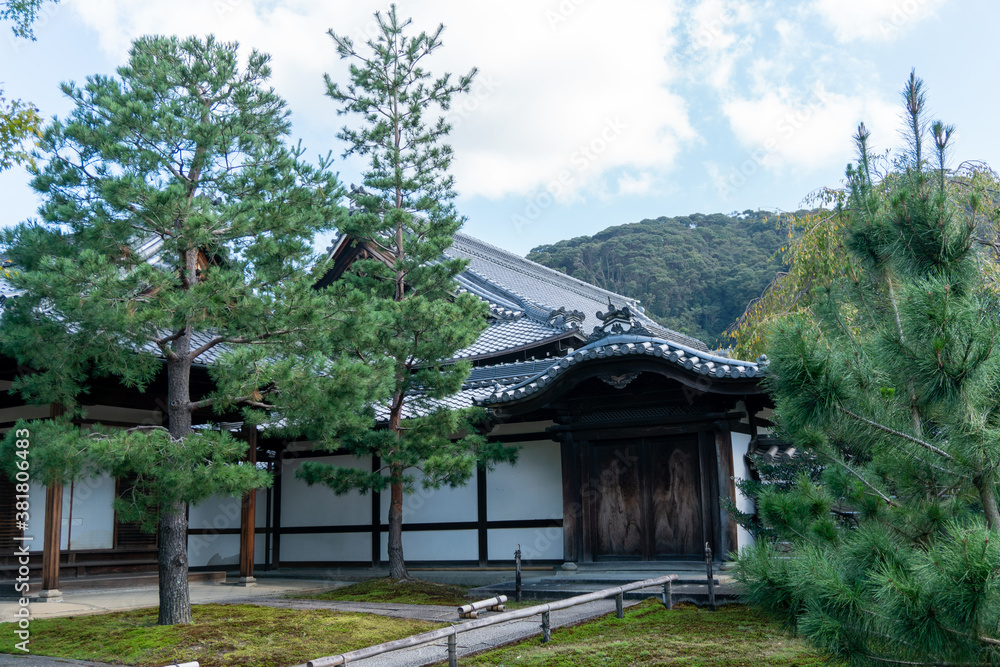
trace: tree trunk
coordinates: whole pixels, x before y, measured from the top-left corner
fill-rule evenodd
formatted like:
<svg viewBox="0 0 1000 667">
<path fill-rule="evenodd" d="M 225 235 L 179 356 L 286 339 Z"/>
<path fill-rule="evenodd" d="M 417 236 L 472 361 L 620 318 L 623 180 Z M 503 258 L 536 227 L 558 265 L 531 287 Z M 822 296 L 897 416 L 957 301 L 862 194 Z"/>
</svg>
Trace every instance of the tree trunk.
<svg viewBox="0 0 1000 667">
<path fill-rule="evenodd" d="M 990 529 L 995 532 L 1000 532 L 1000 510 L 998 507 L 994 485 L 990 481 L 980 478 L 976 478 L 975 483 L 978 486 L 986 520 Z"/>
<path fill-rule="evenodd" d="M 170 509 L 165 509 L 161 515 L 159 526 L 159 550 L 158 554 L 159 576 L 159 599 L 160 603 L 158 623 L 162 625 L 191 624 L 192 618 L 188 582 L 187 537 L 187 518 L 185 502 L 176 502 Z"/>
<path fill-rule="evenodd" d="M 393 481 L 390 487 L 390 504 L 388 518 L 389 529 L 388 538 L 388 554 L 391 580 L 404 580 L 408 578 L 403 555 L 402 538 L 402 510 L 403 488 L 401 481 Z M 392 470 L 393 478 L 398 480 L 402 473 L 397 465 L 393 465 Z"/>
<path fill-rule="evenodd" d="M 161 507 L 158 554 L 160 612 L 158 623 L 162 625 L 187 624 L 192 623 L 188 578 L 187 535 L 187 504 L 179 500 L 169 506 Z M 183 439 L 190 434 L 192 420 L 190 406 L 190 329 L 175 342 L 176 355 L 167 362 L 168 379 L 168 421 L 170 436 L 175 439 Z"/>
</svg>

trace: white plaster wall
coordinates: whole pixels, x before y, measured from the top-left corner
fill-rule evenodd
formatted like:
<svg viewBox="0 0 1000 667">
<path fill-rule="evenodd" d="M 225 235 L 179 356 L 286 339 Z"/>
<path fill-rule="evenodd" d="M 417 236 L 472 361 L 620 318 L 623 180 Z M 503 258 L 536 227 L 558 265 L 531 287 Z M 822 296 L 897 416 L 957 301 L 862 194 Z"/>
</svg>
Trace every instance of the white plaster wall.
<svg viewBox="0 0 1000 667">
<path fill-rule="evenodd" d="M 493 560 L 514 560 L 514 553 L 519 543 L 522 553 L 522 561 L 541 560 L 561 560 L 563 556 L 563 529 L 559 527 L 539 528 L 495 529 L 488 530 L 488 559 Z"/>
<path fill-rule="evenodd" d="M 734 476 L 736 480 L 750 479 L 750 472 L 747 468 L 745 458 L 752 437 L 748 434 L 732 432 L 731 437 L 734 471 Z M 737 486 L 736 493 L 736 505 L 739 510 L 746 513 L 753 514 L 755 510 L 753 501 L 742 493 Z M 754 543 L 752 535 L 741 526 L 737 526 L 737 545 L 740 550 L 744 547 Z"/>
<path fill-rule="evenodd" d="M 324 485 L 307 485 L 305 481 L 296 477 L 295 473 L 302 463 L 303 459 L 292 459 L 283 461 L 282 476 L 281 526 L 286 527 L 333 525 L 371 525 L 371 499 L 369 495 L 363 495 L 355 491 L 339 496 Z M 350 456 L 325 456 L 311 460 L 342 466 L 370 470 L 371 465 L 370 458 L 358 458 Z M 258 506 L 262 503 L 258 498 Z"/>
<path fill-rule="evenodd" d="M 414 491 L 404 494 L 403 503 L 403 523 L 431 523 L 473 521 L 477 519 L 477 482 L 475 472 L 464 486 L 456 488 L 444 487 L 437 489 L 423 487 L 422 482 L 425 477 L 417 471 L 410 471 L 416 478 Z M 381 507 L 379 521 L 387 522 L 390 499 L 390 493 L 388 489 L 380 494 Z"/>
<path fill-rule="evenodd" d="M 74 550 L 83 549 L 109 549 L 113 547 L 114 526 L 115 516 L 113 505 L 115 494 L 115 480 L 107 474 L 101 476 L 79 480 L 72 484 L 72 504 L 68 529 L 69 548 Z M 69 491 L 64 489 L 64 512 L 66 512 L 65 501 Z M 67 531 L 65 520 L 63 530 Z"/>
<path fill-rule="evenodd" d="M 188 524 L 191 529 L 212 529 L 217 530 L 236 529 L 240 528 L 242 504 L 241 498 L 213 495 L 196 505 L 189 506 Z"/>
<path fill-rule="evenodd" d="M 265 536 L 262 532 L 255 535 L 255 549 L 254 560 L 255 566 L 263 566 L 267 560 L 265 546 Z M 272 537 L 272 544 L 273 542 L 273 535 Z"/>
<path fill-rule="evenodd" d="M 520 453 L 516 465 L 502 464 L 487 474 L 487 519 L 493 521 L 528 519 L 546 519 L 563 518 L 561 463 L 561 450 L 559 444 L 551 441 L 540 441 L 520 444 Z"/>
<path fill-rule="evenodd" d="M 281 539 L 281 553 L 282 561 L 371 561 L 371 532 L 356 533 L 308 534 L 282 534 Z M 262 541 L 262 536 L 258 534 L 258 540 Z M 407 558 L 414 558 L 407 553 Z"/>
<path fill-rule="evenodd" d="M 223 496 L 213 495 L 198 504 L 189 506 L 189 528 L 213 529 L 239 528 L 240 524 L 242 508 L 242 499 Z M 266 489 L 258 489 L 256 493 L 255 516 L 255 527 L 265 528 L 266 524 Z"/>
<path fill-rule="evenodd" d="M 426 560 L 478 560 L 478 534 L 476 530 L 434 531 L 404 531 L 402 536 L 404 556 L 407 561 Z M 381 557 L 383 561 L 388 561 L 387 545 L 388 533 L 384 531 L 381 536 Z M 285 549 L 283 540 L 282 545 L 283 554 Z"/>
<path fill-rule="evenodd" d="M 773 421 L 773 410 L 770 408 L 764 408 L 755 415 L 759 419 L 765 419 L 769 421 Z M 758 434 L 762 436 L 766 436 L 771 434 L 771 429 L 769 428 L 758 425 Z"/>
<path fill-rule="evenodd" d="M 267 511 L 267 506 L 266 502 L 267 494 L 267 489 L 258 489 L 256 493 L 255 508 L 255 526 L 262 528 L 266 527 Z"/>
<path fill-rule="evenodd" d="M 207 566 L 220 566 L 239 565 L 240 536 L 236 534 L 209 534 L 205 535 L 188 535 L 188 552 L 189 564 L 194 567 Z"/>
</svg>

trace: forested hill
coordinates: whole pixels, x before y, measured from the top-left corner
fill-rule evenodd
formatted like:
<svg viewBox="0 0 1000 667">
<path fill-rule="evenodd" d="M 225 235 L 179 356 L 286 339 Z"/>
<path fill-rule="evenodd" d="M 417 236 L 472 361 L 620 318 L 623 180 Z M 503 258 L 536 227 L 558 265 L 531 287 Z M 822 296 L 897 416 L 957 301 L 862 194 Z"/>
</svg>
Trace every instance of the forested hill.
<svg viewBox="0 0 1000 667">
<path fill-rule="evenodd" d="M 773 213 L 748 211 L 735 217 L 719 214 L 654 219 L 609 228 L 591 237 L 584 236 L 534 248 L 528 255 L 529 259 L 608 289 L 640 300 L 649 315 L 666 326 L 703 340 L 711 347 L 727 346 L 728 342 L 723 333 L 743 312 L 749 301 L 759 295 L 782 267 L 775 254 L 786 238 Z M 584 322 L 588 329 L 598 323 Z"/>
</svg>

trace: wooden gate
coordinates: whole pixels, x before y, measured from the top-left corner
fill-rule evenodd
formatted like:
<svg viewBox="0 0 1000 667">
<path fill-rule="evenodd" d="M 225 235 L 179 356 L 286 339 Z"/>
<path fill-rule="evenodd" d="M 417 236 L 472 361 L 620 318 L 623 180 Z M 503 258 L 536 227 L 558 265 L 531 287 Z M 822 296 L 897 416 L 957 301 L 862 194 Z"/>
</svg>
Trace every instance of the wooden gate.
<svg viewBox="0 0 1000 667">
<path fill-rule="evenodd" d="M 682 556 L 700 556 L 706 539 L 704 487 L 697 435 L 675 437 L 609 441 L 593 443 L 591 449 L 592 523 L 593 553 L 596 560 L 651 560 Z"/>
</svg>

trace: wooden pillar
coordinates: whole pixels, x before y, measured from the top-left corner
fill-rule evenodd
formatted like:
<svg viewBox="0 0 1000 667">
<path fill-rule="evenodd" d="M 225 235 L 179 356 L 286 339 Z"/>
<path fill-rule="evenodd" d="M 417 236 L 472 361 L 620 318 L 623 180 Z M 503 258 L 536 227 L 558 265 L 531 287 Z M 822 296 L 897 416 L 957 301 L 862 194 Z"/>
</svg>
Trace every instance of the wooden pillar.
<svg viewBox="0 0 1000 667">
<path fill-rule="evenodd" d="M 59 589 L 59 582 L 61 551 L 61 526 L 62 520 L 63 486 L 61 482 L 51 482 L 46 487 L 46 502 L 44 524 L 43 557 L 42 572 L 42 590 L 39 597 L 43 599 L 52 600 L 62 599 Z M 60 404 L 52 403 L 50 407 L 50 420 L 65 414 L 65 408 Z"/>
<path fill-rule="evenodd" d="M 380 492 L 376 491 L 371 494 L 371 564 L 372 568 L 377 568 L 381 566 L 381 496 Z M 379 456 L 372 456 L 372 473 L 378 472 L 381 467 L 381 462 Z"/>
<path fill-rule="evenodd" d="M 715 436 L 717 453 L 720 496 L 729 500 L 735 505 L 737 497 L 731 435 L 729 430 L 717 430 Z M 720 507 L 721 542 L 718 555 L 719 560 L 726 560 L 731 552 L 738 550 L 738 537 L 737 532 L 738 524 L 724 507 Z"/>
<path fill-rule="evenodd" d="M 280 552 L 282 497 L 282 478 L 284 451 L 284 444 L 277 449 L 275 457 L 275 470 L 273 486 L 272 521 L 272 544 L 271 565 L 272 569 L 280 569 Z"/>
<path fill-rule="evenodd" d="M 563 508 L 563 561 L 571 563 L 576 563 L 582 559 L 582 529 L 584 508 L 582 502 L 582 495 L 579 459 L 579 448 L 573 441 L 570 433 L 561 434 L 561 465 Z"/>
<path fill-rule="evenodd" d="M 63 485 L 59 483 L 51 483 L 46 488 L 46 498 L 42 576 L 42 591 L 41 596 L 47 598 L 60 597 L 59 586 L 60 552 L 63 491 Z"/>
<path fill-rule="evenodd" d="M 480 567 L 485 567 L 488 562 L 488 534 L 487 523 L 488 519 L 487 502 L 487 472 L 485 467 L 481 466 L 477 466 L 476 473 L 477 497 L 477 526 L 478 548 L 478 561 Z"/>
<path fill-rule="evenodd" d="M 255 550 L 255 512 L 256 490 L 251 490 L 242 498 L 240 540 L 240 567 L 239 584 L 245 586 L 255 586 L 254 568 Z M 249 444 L 246 456 L 247 463 L 255 466 L 257 459 L 257 432 L 256 427 L 244 424 L 240 436 Z"/>
</svg>

